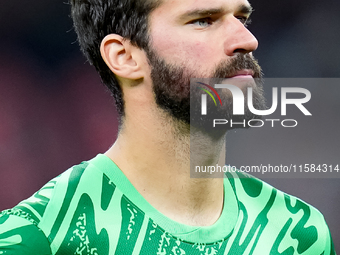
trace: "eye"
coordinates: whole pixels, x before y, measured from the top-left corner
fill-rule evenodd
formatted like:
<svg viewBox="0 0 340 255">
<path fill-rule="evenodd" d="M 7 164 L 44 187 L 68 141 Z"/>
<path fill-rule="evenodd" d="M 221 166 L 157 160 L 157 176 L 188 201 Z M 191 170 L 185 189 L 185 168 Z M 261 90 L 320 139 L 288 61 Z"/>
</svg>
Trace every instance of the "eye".
<svg viewBox="0 0 340 255">
<path fill-rule="evenodd" d="M 249 17 L 239 16 L 241 17 L 235 17 L 246 27 L 250 24 L 251 24 L 252 21 L 251 20 Z"/>
<path fill-rule="evenodd" d="M 203 18 L 201 19 L 195 20 L 191 22 L 190 23 L 194 25 L 198 26 L 202 28 L 205 28 L 211 25 L 212 25 L 213 21 L 212 22 L 211 18 Z"/>
</svg>

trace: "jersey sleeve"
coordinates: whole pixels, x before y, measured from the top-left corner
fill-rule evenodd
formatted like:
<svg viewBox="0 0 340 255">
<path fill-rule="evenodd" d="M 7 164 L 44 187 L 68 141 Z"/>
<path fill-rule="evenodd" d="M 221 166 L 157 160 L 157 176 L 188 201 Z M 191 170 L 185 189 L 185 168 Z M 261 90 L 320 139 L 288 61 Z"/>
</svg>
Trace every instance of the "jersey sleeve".
<svg viewBox="0 0 340 255">
<path fill-rule="evenodd" d="M 59 177 L 57 177 L 49 182 L 37 192 L 29 198 L 19 203 L 18 205 L 11 209 L 0 212 L 0 255 L 19 255 L 23 254 L 28 255 L 51 255 L 50 243 L 43 230 L 39 226 L 40 221 L 43 219 L 46 208 L 50 201 L 52 195 L 53 195 L 55 186 Z"/>
<path fill-rule="evenodd" d="M 333 242 L 330 236 L 330 253 L 328 254 L 332 255 L 336 255 L 336 254 Z"/>
<path fill-rule="evenodd" d="M 334 244 L 332 239 L 331 234 L 328 227 L 326 222 L 324 220 L 325 232 L 326 232 L 325 235 L 327 236 L 326 241 L 325 250 L 324 254 L 327 255 L 336 255 L 336 250 L 335 252 Z"/>
<path fill-rule="evenodd" d="M 50 255 L 51 253 L 49 243 L 43 232 L 31 221 L 27 217 L 26 219 L 27 215 L 19 210 L 8 210 L 1 213 L 0 220 L 0 254 L 9 255 Z"/>
</svg>

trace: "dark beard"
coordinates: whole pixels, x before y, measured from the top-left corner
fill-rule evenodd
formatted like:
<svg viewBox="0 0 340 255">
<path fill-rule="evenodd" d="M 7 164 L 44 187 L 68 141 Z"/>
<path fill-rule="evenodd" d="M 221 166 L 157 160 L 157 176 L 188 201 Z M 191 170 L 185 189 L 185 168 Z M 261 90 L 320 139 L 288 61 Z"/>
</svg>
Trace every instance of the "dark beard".
<svg viewBox="0 0 340 255">
<path fill-rule="evenodd" d="M 194 93 L 190 85 L 190 79 L 201 76 L 183 67 L 166 63 L 164 59 L 160 58 L 154 50 L 150 49 L 146 51 L 151 69 L 151 77 L 153 84 L 153 88 L 157 106 L 167 112 L 177 123 L 184 124 L 188 126 L 194 127 L 204 132 L 206 131 L 206 123 L 215 116 L 210 115 L 208 120 L 202 119 L 200 113 L 200 94 Z M 215 68 L 215 72 L 210 76 L 205 78 L 215 77 L 220 78 L 231 76 L 238 71 L 245 69 L 249 69 L 254 71 L 254 76 L 256 84 L 253 88 L 254 107 L 260 110 L 265 108 L 265 101 L 262 88 L 262 76 L 261 69 L 256 60 L 250 54 L 237 54 L 234 58 L 227 62 L 222 62 Z M 220 114 L 218 118 L 221 118 L 221 112 L 224 118 L 228 118 L 238 122 L 241 119 L 251 120 L 260 117 L 251 113 L 246 104 L 244 116 L 232 116 L 232 98 L 230 94 L 222 94 L 222 101 L 225 102 L 225 106 L 213 115 Z M 216 129 L 213 136 L 219 137 L 225 134 L 230 128 L 223 127 L 220 131 Z M 213 79 L 215 83 L 220 80 Z M 246 100 L 246 91 L 244 91 L 245 97 Z"/>
</svg>

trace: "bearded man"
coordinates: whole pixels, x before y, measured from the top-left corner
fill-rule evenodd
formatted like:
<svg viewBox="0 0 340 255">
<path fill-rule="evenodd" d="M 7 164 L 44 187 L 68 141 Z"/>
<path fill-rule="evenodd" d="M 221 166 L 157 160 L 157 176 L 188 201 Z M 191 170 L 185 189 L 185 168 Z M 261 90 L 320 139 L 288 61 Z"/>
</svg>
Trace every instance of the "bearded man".
<svg viewBox="0 0 340 255">
<path fill-rule="evenodd" d="M 82 50 L 113 94 L 121 120 L 118 138 L 112 147 L 105 153 L 71 168 L 48 183 L 35 194 L 12 209 L 2 212 L 0 219 L 0 254 L 149 254 L 325 254 L 335 254 L 329 230 L 321 213 L 311 206 L 296 198 L 286 194 L 257 179 L 238 173 L 228 174 L 226 178 L 190 178 L 190 164 L 202 166 L 225 163 L 224 147 L 226 130 L 221 130 L 215 134 L 202 129 L 198 122 L 192 123 L 190 113 L 190 79 L 195 78 L 220 78 L 222 82 L 226 79 L 243 78 L 239 84 L 240 89 L 252 86 L 257 109 L 265 108 L 260 81 L 262 71 L 251 53 L 259 46 L 256 39 L 246 27 L 252 8 L 246 0 L 71 0 L 72 16 L 80 45 Z M 189 144 L 193 135 L 197 144 L 205 143 L 207 153 L 195 154 Z M 256 117 L 246 111 L 244 118 L 251 120 Z M 229 93 L 222 94 L 223 101 L 231 100 Z M 230 106 L 221 110 L 229 114 Z"/>
</svg>

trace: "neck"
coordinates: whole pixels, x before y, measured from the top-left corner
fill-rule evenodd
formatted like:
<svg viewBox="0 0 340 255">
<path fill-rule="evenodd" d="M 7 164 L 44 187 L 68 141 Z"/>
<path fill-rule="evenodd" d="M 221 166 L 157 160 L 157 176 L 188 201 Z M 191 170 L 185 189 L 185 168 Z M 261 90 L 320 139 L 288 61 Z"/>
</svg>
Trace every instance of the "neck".
<svg viewBox="0 0 340 255">
<path fill-rule="evenodd" d="M 128 112 L 121 131 L 115 143 L 106 154 L 117 164 L 129 180 L 145 199 L 159 211 L 173 220 L 190 225 L 212 225 L 220 216 L 223 206 L 223 178 L 214 178 L 210 175 L 206 178 L 190 178 L 190 169 L 194 171 L 195 166 L 210 166 L 218 163 L 224 164 L 225 144 L 224 137 L 215 143 L 206 136 L 196 132 L 190 136 L 190 129 L 184 124 L 175 123 L 164 112 L 158 111 L 151 114 L 140 114 L 139 117 L 129 118 Z M 195 139 L 195 147 L 190 143 L 191 137 Z"/>
</svg>

